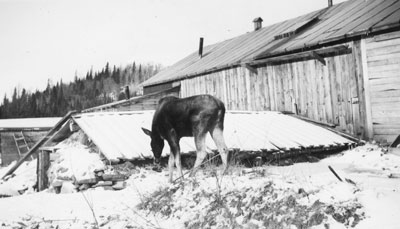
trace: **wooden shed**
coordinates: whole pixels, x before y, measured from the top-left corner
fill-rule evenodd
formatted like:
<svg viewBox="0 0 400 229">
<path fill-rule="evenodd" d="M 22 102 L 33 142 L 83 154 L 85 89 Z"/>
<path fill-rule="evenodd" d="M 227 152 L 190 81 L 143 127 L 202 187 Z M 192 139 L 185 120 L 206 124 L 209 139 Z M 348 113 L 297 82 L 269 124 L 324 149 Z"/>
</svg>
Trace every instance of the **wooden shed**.
<svg viewBox="0 0 400 229">
<path fill-rule="evenodd" d="M 206 93 L 219 97 L 226 105 L 229 110 L 276 111 L 289 111 L 317 121 L 336 125 L 338 129 L 363 139 L 373 139 L 390 142 L 400 134 L 400 101 L 400 0 L 350 0 L 302 16 L 264 27 L 255 30 L 234 38 L 204 47 L 181 60 L 143 83 L 145 95 L 179 86 L 179 95 L 183 97 Z"/>
<path fill-rule="evenodd" d="M 1 161 L 0 166 L 8 166 L 11 162 L 19 160 L 23 155 L 40 140 L 46 135 L 47 131 L 51 129 L 54 125 L 61 118 L 22 118 L 18 119 L 0 119 L 0 156 Z"/>
</svg>

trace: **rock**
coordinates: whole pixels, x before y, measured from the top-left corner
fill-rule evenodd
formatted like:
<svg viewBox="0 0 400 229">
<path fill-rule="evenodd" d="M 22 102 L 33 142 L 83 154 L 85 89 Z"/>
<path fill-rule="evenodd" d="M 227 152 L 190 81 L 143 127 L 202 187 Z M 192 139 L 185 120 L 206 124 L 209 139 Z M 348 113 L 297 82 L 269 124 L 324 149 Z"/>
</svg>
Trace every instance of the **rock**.
<svg viewBox="0 0 400 229">
<path fill-rule="evenodd" d="M 151 169 L 154 171 L 158 172 L 162 172 L 162 167 L 160 165 L 156 165 Z"/>
<path fill-rule="evenodd" d="M 93 188 L 105 186 L 112 186 L 113 184 L 113 182 L 111 181 L 99 181 L 98 183 L 93 186 Z"/>
<path fill-rule="evenodd" d="M 91 190 L 100 191 L 104 191 L 105 190 L 103 186 L 96 186 L 98 187 L 93 186 L 89 189 Z"/>
<path fill-rule="evenodd" d="M 52 186 L 55 187 L 61 187 L 63 185 L 63 181 L 58 180 L 54 180 L 56 181 L 53 181 Z"/>
<path fill-rule="evenodd" d="M 52 185 L 54 189 L 56 194 L 59 194 L 61 191 L 62 185 L 63 187 L 63 182 L 58 180 L 55 180 L 52 184 Z"/>
<path fill-rule="evenodd" d="M 77 181 L 78 184 L 95 184 L 99 181 L 97 180 L 99 179 L 93 178 L 89 179 L 85 179 Z"/>
<path fill-rule="evenodd" d="M 103 186 L 103 189 L 107 191 L 114 191 L 114 188 L 111 186 Z"/>
<path fill-rule="evenodd" d="M 123 181 L 127 179 L 128 178 L 124 175 L 116 174 L 104 174 L 102 177 L 104 181 Z"/>
<path fill-rule="evenodd" d="M 101 178 L 102 179 L 103 174 L 104 176 L 104 171 L 98 171 L 100 172 L 95 172 L 95 176 Z"/>
<path fill-rule="evenodd" d="M 104 174 L 105 169 L 103 168 L 97 168 L 94 170 L 94 174 L 95 173 L 103 172 Z"/>
<path fill-rule="evenodd" d="M 64 173 L 68 171 L 68 168 L 62 167 L 60 167 L 57 171 L 57 173 Z"/>
<path fill-rule="evenodd" d="M 71 182 L 63 182 L 60 192 L 61 193 L 74 193 L 76 192 L 76 188 L 74 184 Z"/>
<path fill-rule="evenodd" d="M 124 181 L 119 181 L 117 182 L 111 187 L 115 190 L 121 190 L 125 188 L 126 188 L 126 182 Z"/>
<path fill-rule="evenodd" d="M 20 190 L 18 190 L 18 193 L 21 195 L 25 193 L 28 189 L 28 187 L 26 187 Z"/>
<path fill-rule="evenodd" d="M 83 185 L 79 186 L 79 191 L 83 191 L 88 189 L 91 187 L 87 184 L 81 184 Z"/>
<path fill-rule="evenodd" d="M 73 181 L 73 178 L 72 177 L 64 176 L 57 176 L 58 181 L 59 180 L 66 181 Z"/>
</svg>

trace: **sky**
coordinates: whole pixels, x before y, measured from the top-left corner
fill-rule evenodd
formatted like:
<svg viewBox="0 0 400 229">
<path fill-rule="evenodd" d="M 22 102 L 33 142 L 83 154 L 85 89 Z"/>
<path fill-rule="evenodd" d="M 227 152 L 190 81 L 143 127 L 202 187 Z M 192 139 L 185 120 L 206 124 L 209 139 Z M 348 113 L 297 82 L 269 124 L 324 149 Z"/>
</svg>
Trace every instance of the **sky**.
<svg viewBox="0 0 400 229">
<path fill-rule="evenodd" d="M 15 87 L 19 90 L 25 89 L 29 91 L 44 90 L 49 79 L 53 84 L 59 81 L 69 82 L 77 75 L 82 78 L 91 68 L 95 71 L 100 71 L 108 61 L 111 66 L 125 66 L 132 63 L 156 63 L 168 67 L 198 49 L 199 38 L 204 36 L 204 45 L 208 45 L 240 35 L 253 30 L 252 20 L 257 17 L 263 17 L 263 27 L 326 7 L 329 0 L 179 0 L 0 0 L 0 95 L 1 101 L 5 93 L 9 99 Z M 344 0 L 333 0 L 334 5 Z"/>
</svg>

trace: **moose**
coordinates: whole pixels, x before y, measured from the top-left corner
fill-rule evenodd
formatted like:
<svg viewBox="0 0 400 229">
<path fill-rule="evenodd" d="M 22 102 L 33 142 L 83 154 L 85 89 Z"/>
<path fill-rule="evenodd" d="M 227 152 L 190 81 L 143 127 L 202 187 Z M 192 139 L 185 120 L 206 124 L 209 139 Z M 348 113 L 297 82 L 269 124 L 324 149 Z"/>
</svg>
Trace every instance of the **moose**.
<svg viewBox="0 0 400 229">
<path fill-rule="evenodd" d="M 145 134 L 151 136 L 151 147 L 153 152 L 155 165 L 159 165 L 161 156 L 164 146 L 164 140 L 168 141 L 171 151 L 168 162 L 169 172 L 169 182 L 173 183 L 173 174 L 174 164 L 176 165 L 180 177 L 183 178 L 181 163 L 180 147 L 179 142 L 182 137 L 194 137 L 197 154 L 195 164 L 189 176 L 194 176 L 197 170 L 201 165 L 207 155 L 205 142 L 207 133 L 211 133 L 210 134 L 217 147 L 223 163 L 225 173 L 228 166 L 228 150 L 223 135 L 225 111 L 225 107 L 222 101 L 210 95 L 199 95 L 185 98 L 180 98 L 169 96 L 160 99 L 152 120 L 152 131 L 142 128 Z"/>
</svg>

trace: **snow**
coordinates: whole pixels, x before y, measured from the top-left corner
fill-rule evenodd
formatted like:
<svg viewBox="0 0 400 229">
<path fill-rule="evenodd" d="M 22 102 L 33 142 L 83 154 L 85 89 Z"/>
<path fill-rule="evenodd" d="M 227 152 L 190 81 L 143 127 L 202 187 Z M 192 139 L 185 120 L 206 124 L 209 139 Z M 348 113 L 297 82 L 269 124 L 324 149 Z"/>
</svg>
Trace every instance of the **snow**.
<svg viewBox="0 0 400 229">
<path fill-rule="evenodd" d="M 387 153 L 376 145 L 367 144 L 324 159 L 315 163 L 298 163 L 288 166 L 266 166 L 248 168 L 238 165 L 231 166 L 229 173 L 223 176 L 219 167 L 207 166 L 198 172 L 194 178 L 185 178 L 184 182 L 176 184 L 168 184 L 168 172 L 165 168 L 160 174 L 145 166 L 135 167 L 135 171 L 127 181 L 127 187 L 119 191 L 108 191 L 101 187 L 81 192 L 76 192 L 72 183 L 64 180 L 90 178 L 94 169 L 106 168 L 97 153 L 80 144 L 60 144 L 49 172 L 51 182 L 58 180 L 64 181 L 62 194 L 56 194 L 52 188 L 35 194 L 32 188 L 36 180 L 36 162 L 25 163 L 16 172 L 16 176 L 0 184 L 0 195 L 10 195 L 14 197 L 0 198 L 0 224 L 2 228 L 25 227 L 32 228 L 36 226 L 44 227 L 75 228 L 91 228 L 96 225 L 100 228 L 196 228 L 200 226 L 215 228 L 230 226 L 249 228 L 264 228 L 268 225 L 286 228 L 299 228 L 299 224 L 311 228 L 349 228 L 397 228 L 400 223 L 400 204 L 400 179 L 396 178 L 400 171 L 400 156 Z M 327 167 L 332 167 L 343 181 L 339 181 Z M 7 168 L 1 168 L 0 175 L 4 174 Z M 17 191 L 29 189 L 22 195 Z"/>
<path fill-rule="evenodd" d="M 47 127 L 50 128 L 54 126 L 57 122 L 61 120 L 61 118 L 57 117 L 47 117 L 45 118 L 26 118 L 6 119 L 0 119 L 0 128 L 38 128 L 42 127 L 43 128 Z"/>
<path fill-rule="evenodd" d="M 96 153 L 90 153 L 86 146 L 78 143 L 73 144 L 60 144 L 56 147 L 61 149 L 56 151 L 56 153 L 52 154 L 52 160 L 54 161 L 51 165 L 48 171 L 48 175 L 50 180 L 54 182 L 58 181 L 58 178 L 62 178 L 64 180 L 79 180 L 95 178 L 93 171 L 97 169 L 105 169 L 105 165 L 101 160 L 100 155 Z"/>
<path fill-rule="evenodd" d="M 12 182 L 5 182 L 2 180 L 0 180 L 0 195 L 12 196 L 19 195 L 19 191 L 23 191 L 33 193 L 33 187 L 36 182 L 36 167 L 37 163 L 35 159 L 34 161 L 26 162 L 22 163 L 21 165 L 15 173 L 14 172 L 15 176 L 9 179 Z M 4 176 L 8 170 L 16 164 L 16 162 L 12 162 L 9 166 L 0 169 L 0 177 Z"/>
</svg>

